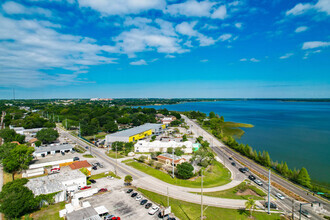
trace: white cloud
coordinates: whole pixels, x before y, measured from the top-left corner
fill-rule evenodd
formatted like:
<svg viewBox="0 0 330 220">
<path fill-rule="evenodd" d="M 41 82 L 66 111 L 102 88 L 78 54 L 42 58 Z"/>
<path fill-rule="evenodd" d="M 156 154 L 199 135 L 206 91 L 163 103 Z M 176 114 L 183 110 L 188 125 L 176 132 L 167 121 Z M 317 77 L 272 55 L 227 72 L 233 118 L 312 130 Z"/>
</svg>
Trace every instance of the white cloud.
<svg viewBox="0 0 330 220">
<path fill-rule="evenodd" d="M 175 4 L 168 5 L 167 8 L 166 12 L 173 15 L 195 16 L 198 17 L 209 17 L 210 15 L 210 11 L 213 6 L 215 3 L 207 1 L 203 1 L 199 2 L 194 0 L 189 0 L 183 3 Z"/>
<path fill-rule="evenodd" d="M 133 14 L 137 14 L 147 10 L 156 9 L 162 10 L 164 9 L 166 5 L 166 1 L 164 0 L 78 0 L 79 6 L 82 7 L 90 7 L 90 8 L 99 12 L 103 15 L 116 15 Z"/>
<path fill-rule="evenodd" d="M 48 17 L 50 17 L 52 14 L 50 10 L 45 9 L 38 7 L 26 7 L 20 4 L 15 2 L 9 1 L 10 2 L 5 2 L 2 6 L 3 10 L 8 14 L 25 14 L 29 15 L 36 14 Z"/>
<path fill-rule="evenodd" d="M 202 62 L 204 63 L 210 61 L 207 59 L 203 59 L 199 61 Z"/>
<path fill-rule="evenodd" d="M 124 22 L 124 25 L 127 26 L 131 26 L 142 27 L 146 25 L 147 24 L 152 22 L 152 20 L 147 18 L 141 17 L 137 17 L 133 18 L 131 17 L 127 17 Z"/>
<path fill-rule="evenodd" d="M 307 51 L 304 56 L 303 59 L 307 59 L 311 54 L 314 54 L 321 53 L 321 50 L 317 50 L 315 51 Z"/>
<path fill-rule="evenodd" d="M 229 40 L 232 36 L 232 34 L 224 34 L 220 36 L 219 39 L 219 40 L 224 41 Z"/>
<path fill-rule="evenodd" d="M 243 28 L 242 27 L 242 23 L 235 23 L 235 27 L 239 29 Z"/>
<path fill-rule="evenodd" d="M 130 61 L 130 65 L 147 65 L 146 61 L 142 59 L 137 61 L 131 62 Z"/>
<path fill-rule="evenodd" d="M 175 56 L 173 55 L 168 54 L 164 57 L 167 58 L 175 58 Z"/>
<path fill-rule="evenodd" d="M 294 55 L 293 53 L 288 53 L 284 55 L 280 57 L 278 58 L 280 59 L 286 59 Z"/>
<path fill-rule="evenodd" d="M 306 31 L 308 28 L 307 26 L 301 26 L 297 28 L 296 28 L 295 32 L 298 33 Z"/>
<path fill-rule="evenodd" d="M 305 42 L 302 47 L 303 50 L 312 49 L 322 47 L 326 47 L 330 46 L 330 42 L 315 41 L 311 41 L 309 42 Z"/>
<path fill-rule="evenodd" d="M 318 1 L 315 5 L 308 3 L 302 4 L 304 3 L 299 3 L 296 5 L 291 9 L 287 11 L 286 12 L 286 16 L 291 15 L 295 16 L 303 14 L 311 10 L 315 10 L 318 12 L 327 13 L 325 14 L 330 15 L 330 1 L 328 0 L 318 0 Z"/>
<path fill-rule="evenodd" d="M 255 58 L 251 58 L 250 61 L 253 62 L 260 62 L 260 60 L 258 60 Z"/>
<path fill-rule="evenodd" d="M 225 19 L 227 15 L 227 10 L 225 5 L 223 5 L 221 6 L 212 13 L 211 18 L 218 19 Z"/>
<path fill-rule="evenodd" d="M 213 30 L 219 29 L 219 27 L 214 25 L 206 24 L 202 27 L 202 29 Z"/>
<path fill-rule="evenodd" d="M 0 15 L 0 26 L 2 30 L 0 33 L 0 86 L 10 86 L 15 85 L 25 87 L 38 87 L 48 85 L 64 85 L 82 81 L 79 77 L 78 73 L 92 65 L 112 63 L 116 60 L 107 56 L 116 49 L 114 47 L 98 45 L 94 39 L 78 36 L 59 33 L 48 27 L 55 26 L 50 23 L 33 20 L 14 20 Z M 47 74 L 45 70 L 55 70 L 57 69 L 64 69 L 71 74 L 61 74 L 62 70 L 55 71 L 55 74 Z"/>
<path fill-rule="evenodd" d="M 247 59 L 246 58 L 242 58 L 242 59 L 239 60 L 243 62 L 247 61 Z"/>
</svg>

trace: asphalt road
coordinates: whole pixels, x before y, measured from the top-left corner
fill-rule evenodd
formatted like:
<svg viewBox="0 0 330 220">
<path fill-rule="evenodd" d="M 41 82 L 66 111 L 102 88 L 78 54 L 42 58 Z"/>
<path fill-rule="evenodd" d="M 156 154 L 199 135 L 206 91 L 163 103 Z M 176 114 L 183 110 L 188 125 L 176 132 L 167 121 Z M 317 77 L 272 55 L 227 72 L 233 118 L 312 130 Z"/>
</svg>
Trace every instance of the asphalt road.
<svg viewBox="0 0 330 220">
<path fill-rule="evenodd" d="M 243 166 L 237 161 L 240 161 L 245 164 L 250 168 L 257 171 L 263 175 L 268 177 L 268 170 L 264 168 L 252 161 L 242 156 L 225 145 L 217 139 L 203 129 L 195 122 L 183 115 L 180 115 L 185 119 L 186 123 L 190 126 L 191 130 L 197 134 L 202 136 L 211 144 L 212 148 L 219 157 L 220 158 L 228 158 L 230 157 L 234 159 L 236 164 L 237 169 Z M 291 191 L 305 199 L 310 202 L 316 202 L 323 203 L 325 209 L 329 211 L 329 203 L 326 202 L 317 197 L 310 195 L 312 194 L 307 195 L 307 191 L 306 191 L 282 178 L 275 175 L 271 175 L 271 181 L 276 183 Z M 292 198 L 285 198 L 284 200 L 276 199 L 276 204 L 281 207 L 284 211 L 288 213 L 292 213 Z M 312 219 L 324 219 L 321 217 L 312 210 L 310 205 L 306 205 L 302 209 L 307 209 L 311 215 Z M 283 193 L 271 186 L 271 195 L 276 198 L 275 194 L 280 192 L 283 196 Z M 300 214 L 296 211 L 300 209 L 299 208 L 299 202 L 294 200 L 295 212 L 295 216 Z M 262 180 L 263 184 L 263 188 L 268 191 L 268 184 Z M 247 173 L 245 175 L 247 176 L 251 173 Z M 232 161 L 227 160 L 228 163 Z"/>
</svg>

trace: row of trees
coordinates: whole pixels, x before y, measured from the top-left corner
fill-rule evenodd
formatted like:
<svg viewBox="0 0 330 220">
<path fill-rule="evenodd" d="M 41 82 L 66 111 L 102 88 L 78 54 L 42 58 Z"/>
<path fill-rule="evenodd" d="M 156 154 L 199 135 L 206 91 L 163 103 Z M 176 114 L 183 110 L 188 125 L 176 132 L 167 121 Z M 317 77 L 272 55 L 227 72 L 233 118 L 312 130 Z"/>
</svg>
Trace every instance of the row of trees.
<svg viewBox="0 0 330 220">
<path fill-rule="evenodd" d="M 21 135 L 16 133 L 15 130 L 7 128 L 0 130 L 0 136 L 4 141 L 5 143 L 10 142 L 16 141 L 20 143 L 24 143 L 25 137 L 25 135 Z"/>
<path fill-rule="evenodd" d="M 124 143 L 126 142 L 117 142 L 119 141 L 112 143 L 111 148 L 112 151 L 122 152 L 125 156 L 126 155 L 130 152 L 134 151 L 134 143 L 132 142 Z"/>
</svg>

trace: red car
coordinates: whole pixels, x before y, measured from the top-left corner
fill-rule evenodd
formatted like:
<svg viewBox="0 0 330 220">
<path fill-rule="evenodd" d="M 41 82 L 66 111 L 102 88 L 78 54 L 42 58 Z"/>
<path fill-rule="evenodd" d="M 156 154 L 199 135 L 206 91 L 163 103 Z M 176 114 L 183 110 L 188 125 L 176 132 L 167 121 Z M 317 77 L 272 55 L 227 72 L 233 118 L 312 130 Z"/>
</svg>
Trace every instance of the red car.
<svg viewBox="0 0 330 220">
<path fill-rule="evenodd" d="M 105 192 L 109 191 L 105 188 L 101 188 L 100 190 L 99 188 L 99 192 Z"/>
<path fill-rule="evenodd" d="M 120 220 L 120 217 L 112 217 L 112 220 Z"/>
<path fill-rule="evenodd" d="M 83 186 L 85 187 L 81 187 L 80 190 L 83 190 L 91 188 L 91 186 Z"/>
</svg>

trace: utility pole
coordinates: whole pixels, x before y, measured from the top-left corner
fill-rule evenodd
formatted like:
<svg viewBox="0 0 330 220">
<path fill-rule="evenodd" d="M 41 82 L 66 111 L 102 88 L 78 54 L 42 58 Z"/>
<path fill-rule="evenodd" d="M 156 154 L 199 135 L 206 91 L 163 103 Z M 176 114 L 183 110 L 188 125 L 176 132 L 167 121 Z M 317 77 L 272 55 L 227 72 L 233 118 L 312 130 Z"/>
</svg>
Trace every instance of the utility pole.
<svg viewBox="0 0 330 220">
<path fill-rule="evenodd" d="M 292 220 L 294 220 L 294 199 L 292 199 Z"/>
<path fill-rule="evenodd" d="M 66 131 L 67 129 L 67 118 L 66 120 Z"/>
<path fill-rule="evenodd" d="M 270 214 L 270 197 L 271 187 L 270 189 L 271 185 L 271 172 L 269 168 L 269 176 L 268 180 L 269 178 L 268 185 L 268 214 Z"/>
<path fill-rule="evenodd" d="M 201 220 L 203 219 L 203 169 L 201 169 Z"/>
<path fill-rule="evenodd" d="M 117 143 L 116 146 L 116 160 L 115 173 L 117 176 Z"/>
<path fill-rule="evenodd" d="M 167 202 L 169 208 L 169 195 L 168 186 L 167 188 Z"/>
</svg>

